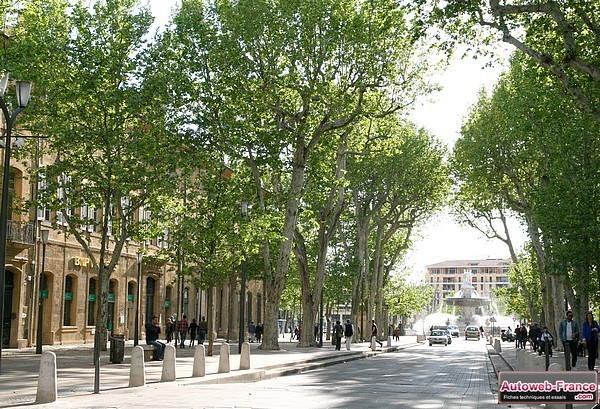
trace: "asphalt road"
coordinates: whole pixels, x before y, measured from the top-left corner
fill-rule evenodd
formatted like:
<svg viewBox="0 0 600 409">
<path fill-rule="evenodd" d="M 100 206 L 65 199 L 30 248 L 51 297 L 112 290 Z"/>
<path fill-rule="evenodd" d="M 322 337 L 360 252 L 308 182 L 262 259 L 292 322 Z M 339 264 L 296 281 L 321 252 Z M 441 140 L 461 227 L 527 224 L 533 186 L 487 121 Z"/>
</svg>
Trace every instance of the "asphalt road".
<svg viewBox="0 0 600 409">
<path fill-rule="evenodd" d="M 392 407 L 413 408 L 498 408 L 496 396 L 491 393 L 490 382 L 495 378 L 486 355 L 484 342 L 470 341 L 455 338 L 453 343 L 447 347 L 435 345 L 431 347 L 426 345 L 380 356 L 370 359 L 350 362 L 306 374 L 284 377 L 254 385 L 246 384 L 236 388 L 234 398 L 225 386 L 211 392 L 211 396 L 227 393 L 227 399 L 219 398 L 206 402 L 213 407 L 232 407 L 236 403 L 248 402 L 252 408 L 388 408 Z"/>
<path fill-rule="evenodd" d="M 97 395 L 79 394 L 62 398 L 52 404 L 33 406 L 37 408 L 118 408 L 122 407 L 145 408 L 304 408 L 308 409 L 331 408 L 494 408 L 507 407 L 496 405 L 496 397 L 491 391 L 489 382 L 494 382 L 494 375 L 487 355 L 484 341 L 467 341 L 455 338 L 453 343 L 447 347 L 435 345 L 430 348 L 427 344 L 369 358 L 339 364 L 301 374 L 252 383 L 204 385 L 191 383 L 177 386 L 158 382 L 151 382 L 144 387 L 114 389 Z"/>
</svg>

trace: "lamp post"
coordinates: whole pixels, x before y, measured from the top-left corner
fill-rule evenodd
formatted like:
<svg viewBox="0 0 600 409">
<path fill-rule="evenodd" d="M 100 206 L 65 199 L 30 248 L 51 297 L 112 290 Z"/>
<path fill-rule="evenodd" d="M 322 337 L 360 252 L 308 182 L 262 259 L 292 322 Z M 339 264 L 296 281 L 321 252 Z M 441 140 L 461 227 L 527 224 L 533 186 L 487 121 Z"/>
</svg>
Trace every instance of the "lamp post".
<svg viewBox="0 0 600 409">
<path fill-rule="evenodd" d="M 16 85 L 17 101 L 17 108 L 10 115 L 4 96 L 8 83 L 8 73 L 4 72 L 0 79 L 0 105 L 5 121 L 5 136 L 4 171 L 2 185 L 2 197 L 0 211 L 0 320 L 2 320 L 2 324 L 0 324 L 0 374 L 2 373 L 1 368 L 1 360 L 3 340 L 3 328 L 5 285 L 6 251 L 8 214 L 9 197 L 8 199 L 10 176 L 10 166 L 11 144 L 12 131 L 16 118 L 25 108 L 29 102 L 32 83 L 21 81 L 17 81 Z"/>
<path fill-rule="evenodd" d="M 36 338 L 36 354 L 42 354 L 42 332 L 43 310 L 43 296 L 42 296 L 44 277 L 45 265 L 46 245 L 48 244 L 49 236 L 49 230 L 42 230 L 40 231 L 42 243 L 42 264 L 39 276 L 38 303 L 37 327 Z"/>
<path fill-rule="evenodd" d="M 137 284 L 136 305 L 134 337 L 134 346 L 138 346 L 139 334 L 139 315 L 141 291 L 141 270 L 143 258 L 143 252 L 138 250 L 137 255 L 137 267 L 138 265 L 137 274 Z"/>
<path fill-rule="evenodd" d="M 245 318 L 246 280 L 246 257 L 245 250 L 242 249 L 243 254 L 241 266 L 241 277 L 240 300 L 240 311 L 239 334 L 239 340 L 238 345 L 239 349 L 238 353 L 241 354 L 242 344 L 244 340 L 245 328 L 245 323 L 244 325 Z M 248 202 L 241 202 L 241 214 L 245 222 L 248 212 Z"/>
</svg>

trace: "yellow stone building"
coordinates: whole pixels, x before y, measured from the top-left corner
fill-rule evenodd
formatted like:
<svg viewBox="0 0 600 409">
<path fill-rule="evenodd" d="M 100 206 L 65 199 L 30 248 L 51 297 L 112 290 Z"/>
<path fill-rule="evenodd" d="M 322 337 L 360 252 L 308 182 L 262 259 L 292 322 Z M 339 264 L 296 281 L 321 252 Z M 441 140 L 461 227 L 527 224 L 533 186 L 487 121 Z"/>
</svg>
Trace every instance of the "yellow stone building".
<svg viewBox="0 0 600 409">
<path fill-rule="evenodd" d="M 43 306 L 42 334 L 44 345 L 92 343 L 94 338 L 99 282 L 91 261 L 76 240 L 65 233 L 66 227 L 60 225 L 60 214 L 43 209 L 31 209 L 27 214 L 11 210 L 9 212 L 4 304 L 3 325 L 3 348 L 20 348 L 35 344 L 37 327 L 38 295 L 42 294 Z M 166 318 L 178 312 L 178 303 L 189 320 L 207 315 L 207 291 L 198 288 L 188 281 L 178 288 L 177 275 L 173 266 L 166 263 L 154 265 L 148 257 L 141 265 L 141 280 L 138 284 L 138 271 L 137 252 L 141 246 L 151 255 L 169 243 L 159 238 L 145 243 L 128 242 L 123 250 L 117 267 L 111 276 L 108 300 L 108 329 L 129 339 L 134 335 L 138 285 L 141 285 L 139 326 L 140 340 L 144 340 L 144 323 L 153 315 L 157 315 L 163 329 Z M 215 331 L 217 336 L 237 341 L 239 332 L 240 285 L 236 275 L 240 272 L 231 271 L 234 278 L 222 286 L 213 289 L 215 304 Z M 11 204 L 34 197 L 37 187 L 29 181 L 27 164 L 14 161 L 11 165 L 10 184 Z M 262 322 L 264 310 L 261 281 L 250 281 L 247 286 L 245 322 Z M 43 248 L 40 234 L 41 230 L 49 230 L 41 292 L 39 288 Z M 91 248 L 98 253 L 101 235 L 92 226 L 82 226 L 91 237 Z M 91 209 L 81 208 L 75 212 L 85 212 L 98 220 L 102 216 Z M 58 220 L 58 230 L 52 229 L 52 220 Z"/>
</svg>

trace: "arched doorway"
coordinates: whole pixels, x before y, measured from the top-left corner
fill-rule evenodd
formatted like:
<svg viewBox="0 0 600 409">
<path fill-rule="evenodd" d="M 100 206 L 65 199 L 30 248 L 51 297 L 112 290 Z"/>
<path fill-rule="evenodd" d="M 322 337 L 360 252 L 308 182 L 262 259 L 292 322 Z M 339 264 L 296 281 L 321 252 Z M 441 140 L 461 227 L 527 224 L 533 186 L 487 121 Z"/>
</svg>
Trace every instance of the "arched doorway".
<svg viewBox="0 0 600 409">
<path fill-rule="evenodd" d="M 5 283 L 4 300 L 4 304 L 2 322 L 2 344 L 3 348 L 9 346 L 11 325 L 12 317 L 13 313 L 12 309 L 13 301 L 14 275 L 11 271 L 5 270 Z"/>
</svg>

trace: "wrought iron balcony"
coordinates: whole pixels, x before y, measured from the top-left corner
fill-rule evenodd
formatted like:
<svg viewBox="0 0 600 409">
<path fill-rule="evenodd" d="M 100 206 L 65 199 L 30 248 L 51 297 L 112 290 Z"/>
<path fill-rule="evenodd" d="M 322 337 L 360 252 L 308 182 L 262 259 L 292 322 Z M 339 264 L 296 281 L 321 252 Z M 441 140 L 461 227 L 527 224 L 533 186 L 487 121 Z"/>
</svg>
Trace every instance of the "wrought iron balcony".
<svg viewBox="0 0 600 409">
<path fill-rule="evenodd" d="M 7 221 L 7 240 L 16 244 L 29 245 L 34 245 L 34 240 L 35 226 L 32 224 L 26 224 L 12 221 Z"/>
</svg>

